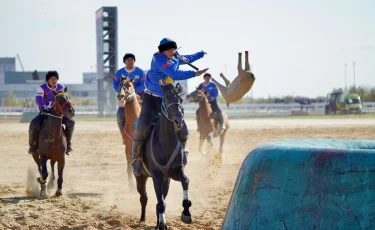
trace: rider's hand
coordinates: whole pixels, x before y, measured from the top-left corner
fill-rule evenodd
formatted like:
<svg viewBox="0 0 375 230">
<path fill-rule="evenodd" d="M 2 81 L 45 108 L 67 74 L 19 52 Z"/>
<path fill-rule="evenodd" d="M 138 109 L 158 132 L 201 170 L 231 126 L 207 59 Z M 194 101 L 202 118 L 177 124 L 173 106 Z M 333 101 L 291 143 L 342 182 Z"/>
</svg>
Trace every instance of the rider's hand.
<svg viewBox="0 0 375 230">
<path fill-rule="evenodd" d="M 201 51 L 205 54 L 203 55 L 207 55 L 207 52 L 203 50 Z"/>
<path fill-rule="evenodd" d="M 48 113 L 51 111 L 47 108 L 45 107 L 41 109 L 40 112 L 43 113 Z"/>
<path fill-rule="evenodd" d="M 199 76 L 206 72 L 209 68 L 207 68 L 205 69 L 196 71 L 196 75 L 194 76 Z"/>
</svg>

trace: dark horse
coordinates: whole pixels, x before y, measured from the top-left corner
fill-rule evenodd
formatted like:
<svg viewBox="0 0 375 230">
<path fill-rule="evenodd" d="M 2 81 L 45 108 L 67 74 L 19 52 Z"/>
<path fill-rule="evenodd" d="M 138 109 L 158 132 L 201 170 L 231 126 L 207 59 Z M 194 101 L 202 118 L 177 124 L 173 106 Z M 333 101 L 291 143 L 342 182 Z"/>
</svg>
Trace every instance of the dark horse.
<svg viewBox="0 0 375 230">
<path fill-rule="evenodd" d="M 196 89 L 196 90 L 189 94 L 186 98 L 189 102 L 195 102 L 199 103 L 199 127 L 200 139 L 198 151 L 202 153 L 202 146 L 206 138 L 208 143 L 208 148 L 212 147 L 212 140 L 211 142 L 212 137 L 220 136 L 220 146 L 219 151 L 221 155 L 223 152 L 223 146 L 225 139 L 226 132 L 229 128 L 229 121 L 227 115 L 223 112 L 224 123 L 227 129 L 221 132 L 220 133 L 220 129 L 217 118 L 215 120 L 215 114 L 213 114 L 212 110 L 207 98 L 206 94 L 200 89 Z"/>
<path fill-rule="evenodd" d="M 161 229 L 166 229 L 165 208 L 165 199 L 169 191 L 170 179 L 181 182 L 183 189 L 184 198 L 182 204 L 184 208 L 180 219 L 185 223 L 191 223 L 192 221 L 189 209 L 191 202 L 188 197 L 189 178 L 184 174 L 183 155 L 183 151 L 181 143 L 177 135 L 178 130 L 182 130 L 184 123 L 184 117 L 181 94 L 182 94 L 182 88 L 178 83 L 175 88 L 172 83 L 165 85 L 161 83 L 161 85 L 164 95 L 161 108 L 162 112 L 159 119 L 157 120 L 147 141 L 146 148 L 143 160 L 143 171 L 141 175 L 136 177 L 137 185 L 137 189 L 140 195 L 140 200 L 142 209 L 140 222 L 145 221 L 145 210 L 148 200 L 146 190 L 146 186 L 147 178 L 151 176 L 153 180 L 154 187 L 157 199 L 156 211 L 157 217 L 157 224 L 156 228 Z"/>
<path fill-rule="evenodd" d="M 117 96 L 118 102 L 123 104 L 125 113 L 126 121 L 123 132 L 124 132 L 125 152 L 127 163 L 128 184 L 130 188 L 134 187 L 132 178 L 133 174 L 132 170 L 131 161 L 132 137 L 135 130 L 135 123 L 136 119 L 140 116 L 141 109 L 139 101 L 140 100 L 139 96 L 135 93 L 135 89 L 133 83 L 135 79 L 131 80 L 127 79 L 128 78 L 123 78 L 120 82 L 120 87 Z"/>
<path fill-rule="evenodd" d="M 39 154 L 33 154 L 34 160 L 38 166 L 38 170 L 41 176 L 37 180 L 41 185 L 40 197 L 45 197 L 47 196 L 45 184 L 48 176 L 47 164 L 47 160 L 51 160 L 51 166 L 53 174 L 52 177 L 54 177 L 54 163 L 58 162 L 58 188 L 55 194 L 57 196 L 62 196 L 63 171 L 65 164 L 65 155 L 67 148 L 67 144 L 64 131 L 63 133 L 62 120 L 63 116 L 74 117 L 74 109 L 72 104 L 71 104 L 67 95 L 67 87 L 64 90 L 57 93 L 54 92 L 55 95 L 51 113 L 45 113 L 45 119 L 40 129 L 38 140 L 38 150 Z"/>
</svg>

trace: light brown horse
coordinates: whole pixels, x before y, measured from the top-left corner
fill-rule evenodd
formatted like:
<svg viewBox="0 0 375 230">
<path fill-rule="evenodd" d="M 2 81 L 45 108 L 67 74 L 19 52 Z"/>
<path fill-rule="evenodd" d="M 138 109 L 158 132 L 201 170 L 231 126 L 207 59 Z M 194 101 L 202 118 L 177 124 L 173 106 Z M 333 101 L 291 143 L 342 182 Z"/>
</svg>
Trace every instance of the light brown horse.
<svg viewBox="0 0 375 230">
<path fill-rule="evenodd" d="M 120 81 L 120 85 L 119 91 L 117 97 L 120 103 L 124 104 L 124 109 L 126 121 L 124 128 L 124 133 L 125 151 L 127 162 L 127 170 L 129 185 L 132 189 L 134 185 L 132 175 L 133 175 L 131 163 L 132 137 L 135 130 L 135 123 L 137 119 L 140 115 L 141 109 L 139 101 L 140 101 L 139 96 L 135 93 L 135 89 L 133 83 L 135 79 L 131 80 L 125 78 Z"/>
<path fill-rule="evenodd" d="M 224 124 L 227 128 L 223 131 L 221 131 L 218 122 L 213 113 L 206 94 L 202 90 L 198 89 L 190 94 L 185 98 L 190 102 L 199 102 L 199 128 L 200 138 L 199 147 L 198 151 L 204 154 L 206 153 L 202 151 L 202 146 L 205 139 L 207 139 L 208 145 L 208 150 L 213 146 L 211 139 L 214 137 L 220 136 L 220 146 L 219 151 L 221 155 L 223 151 L 223 146 L 225 139 L 226 132 L 229 128 L 229 121 L 227 115 L 223 111 Z"/>
</svg>

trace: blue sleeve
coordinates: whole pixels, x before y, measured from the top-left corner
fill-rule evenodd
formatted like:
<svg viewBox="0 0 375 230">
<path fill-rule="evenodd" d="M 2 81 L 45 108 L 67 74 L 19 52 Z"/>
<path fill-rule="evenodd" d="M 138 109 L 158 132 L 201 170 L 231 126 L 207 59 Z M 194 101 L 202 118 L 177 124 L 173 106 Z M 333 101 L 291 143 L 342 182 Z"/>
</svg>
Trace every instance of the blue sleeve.
<svg viewBox="0 0 375 230">
<path fill-rule="evenodd" d="M 211 83 L 212 89 L 208 91 L 210 92 L 208 92 L 210 96 L 211 97 L 215 99 L 218 97 L 218 89 L 216 85 L 217 84 L 215 84 L 211 82 L 210 85 Z"/>
<path fill-rule="evenodd" d="M 192 63 L 197 60 L 203 57 L 204 56 L 204 52 L 203 51 L 190 55 L 183 55 L 179 56 L 181 57 L 186 61 L 190 63 Z M 180 65 L 186 64 L 184 62 L 180 61 Z"/>
<path fill-rule="evenodd" d="M 216 99 L 218 96 L 218 89 L 216 85 L 215 85 L 213 89 L 210 94 L 211 94 L 212 97 Z"/>
<path fill-rule="evenodd" d="M 113 87 L 116 92 L 118 92 L 118 88 L 119 82 L 121 78 L 120 72 L 118 71 L 117 71 L 113 79 Z"/>
<path fill-rule="evenodd" d="M 144 90 L 144 86 L 146 78 L 146 75 L 142 69 L 138 69 L 140 70 L 140 74 L 139 85 L 137 85 L 137 87 L 135 89 L 137 93 L 145 91 Z"/>
<path fill-rule="evenodd" d="M 188 71 L 179 70 L 177 64 L 172 63 L 168 62 L 167 58 L 160 56 L 156 56 L 155 59 L 156 64 L 158 69 L 165 74 L 174 80 L 184 80 L 195 77 L 195 72 L 190 70 Z"/>
</svg>

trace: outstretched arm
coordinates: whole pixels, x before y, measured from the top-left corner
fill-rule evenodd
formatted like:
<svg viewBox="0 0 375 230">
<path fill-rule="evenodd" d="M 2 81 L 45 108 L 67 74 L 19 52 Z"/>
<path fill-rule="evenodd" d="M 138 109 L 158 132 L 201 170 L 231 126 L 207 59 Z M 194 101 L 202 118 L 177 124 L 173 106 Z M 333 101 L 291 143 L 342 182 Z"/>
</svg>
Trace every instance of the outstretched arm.
<svg viewBox="0 0 375 230">
<path fill-rule="evenodd" d="M 203 57 L 207 53 L 203 51 L 193 54 L 189 55 L 179 55 L 178 53 L 176 54 L 180 56 L 179 57 L 190 63 L 192 63 L 197 60 Z M 183 62 L 181 60 L 179 64 L 182 65 L 186 63 Z"/>
</svg>

